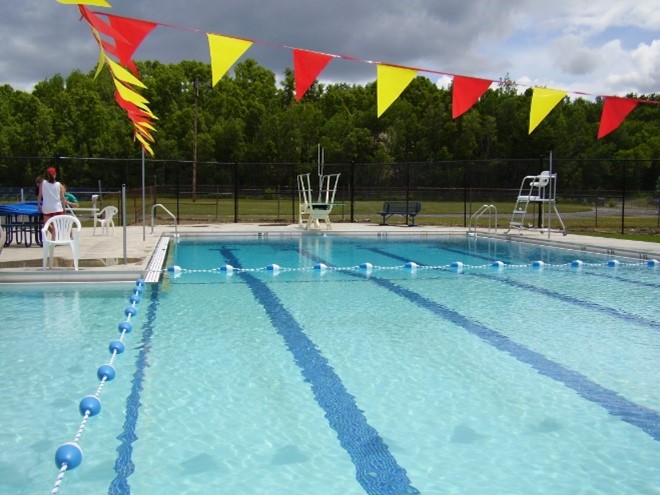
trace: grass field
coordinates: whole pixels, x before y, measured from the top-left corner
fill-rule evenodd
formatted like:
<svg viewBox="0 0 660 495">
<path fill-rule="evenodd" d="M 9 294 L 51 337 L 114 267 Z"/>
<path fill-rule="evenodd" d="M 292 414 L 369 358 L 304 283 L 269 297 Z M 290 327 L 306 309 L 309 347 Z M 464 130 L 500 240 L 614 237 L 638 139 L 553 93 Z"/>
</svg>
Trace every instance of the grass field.
<svg viewBox="0 0 660 495">
<path fill-rule="evenodd" d="M 193 201 L 189 198 L 159 197 L 156 201 L 178 218 L 180 224 L 205 222 L 210 223 L 293 223 L 297 222 L 298 201 L 289 199 L 239 199 L 237 206 L 231 197 L 203 197 Z M 568 203 L 558 203 L 557 208 L 568 231 L 605 236 L 620 236 L 627 239 L 637 238 L 660 243 L 660 215 L 654 206 L 644 207 L 627 207 L 623 219 L 620 207 L 595 207 L 591 205 Z M 481 207 L 483 203 L 473 203 L 437 201 L 424 201 L 415 223 L 422 225 L 453 226 L 461 227 L 469 225 L 471 215 Z M 383 207 L 383 201 L 356 201 L 352 219 L 358 223 L 379 223 L 383 220 L 378 213 Z M 127 223 L 132 224 L 140 223 L 142 216 L 142 197 L 127 198 Z M 493 202 L 496 209 L 498 228 L 507 228 L 515 202 Z M 350 203 L 337 203 L 333 210 L 331 218 L 334 223 L 351 222 Z M 154 209 L 154 224 L 172 223 L 172 219 L 160 206 Z M 531 204 L 524 222 L 532 225 L 538 221 L 538 210 Z M 147 224 L 151 224 L 153 200 L 147 196 L 145 209 Z M 482 227 L 487 227 L 490 221 L 494 223 L 494 218 L 484 214 L 477 223 Z M 102 205 L 114 204 L 119 206 L 119 197 L 106 196 Z M 406 220 L 401 216 L 394 216 L 387 221 L 391 224 L 403 224 Z M 559 224 L 553 215 L 552 222 L 553 228 Z M 623 221 L 625 235 L 621 235 Z"/>
</svg>

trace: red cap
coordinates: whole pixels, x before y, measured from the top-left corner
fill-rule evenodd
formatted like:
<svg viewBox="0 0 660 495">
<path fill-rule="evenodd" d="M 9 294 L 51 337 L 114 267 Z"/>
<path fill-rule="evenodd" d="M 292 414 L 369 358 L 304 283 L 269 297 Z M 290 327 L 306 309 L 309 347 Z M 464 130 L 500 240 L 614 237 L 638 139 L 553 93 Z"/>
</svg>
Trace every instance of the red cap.
<svg viewBox="0 0 660 495">
<path fill-rule="evenodd" d="M 55 176 L 56 174 L 56 169 L 54 167 L 50 167 L 45 171 L 49 174 Z"/>
</svg>

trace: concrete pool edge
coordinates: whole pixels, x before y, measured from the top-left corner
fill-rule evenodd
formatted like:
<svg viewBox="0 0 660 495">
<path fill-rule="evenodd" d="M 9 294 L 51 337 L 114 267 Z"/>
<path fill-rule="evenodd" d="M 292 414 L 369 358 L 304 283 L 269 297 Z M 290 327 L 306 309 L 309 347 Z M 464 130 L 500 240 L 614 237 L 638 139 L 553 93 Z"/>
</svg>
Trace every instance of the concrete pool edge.
<svg viewBox="0 0 660 495">
<path fill-rule="evenodd" d="M 174 238 L 174 226 L 163 225 L 149 231 L 142 226 L 132 226 L 117 229 L 117 236 L 93 236 L 91 229 L 83 229 L 80 260 L 107 259 L 114 263 L 107 266 L 83 268 L 77 271 L 64 267 L 47 270 L 41 268 L 42 249 L 38 247 L 9 246 L 0 253 L 0 284 L 27 284 L 38 283 L 55 284 L 66 283 L 133 282 L 138 278 L 152 277 L 152 282 L 157 281 L 164 265 L 166 255 L 158 245 L 163 237 Z M 296 224 L 204 224 L 179 226 L 179 238 L 195 238 L 237 236 L 263 236 L 284 237 L 337 235 L 360 236 L 414 236 L 473 235 L 463 227 L 381 225 L 366 223 L 335 223 L 332 230 L 303 230 Z M 503 228 L 497 233 L 483 229 L 477 229 L 476 238 L 527 243 L 572 250 L 579 252 L 602 254 L 635 259 L 660 259 L 660 243 L 596 237 L 569 233 L 566 237 L 559 233 L 552 233 L 550 238 L 546 233 L 532 232 L 505 234 Z M 3 263 L 18 263 L 30 259 L 33 265 L 17 268 L 2 268 Z M 71 254 L 64 248 L 57 248 L 56 253 L 66 260 Z M 124 253 L 135 263 L 122 264 Z M 155 257 L 159 262 L 153 264 Z M 124 240 L 123 230 L 127 234 Z"/>
<path fill-rule="evenodd" d="M 489 238 L 514 242 L 520 242 L 570 250 L 578 252 L 607 255 L 644 260 L 653 259 L 660 259 L 660 243 L 616 239 L 587 236 L 573 235 L 564 240 L 555 238 L 523 237 L 519 235 L 507 234 L 491 234 L 485 233 L 478 236 L 484 238 Z"/>
</svg>

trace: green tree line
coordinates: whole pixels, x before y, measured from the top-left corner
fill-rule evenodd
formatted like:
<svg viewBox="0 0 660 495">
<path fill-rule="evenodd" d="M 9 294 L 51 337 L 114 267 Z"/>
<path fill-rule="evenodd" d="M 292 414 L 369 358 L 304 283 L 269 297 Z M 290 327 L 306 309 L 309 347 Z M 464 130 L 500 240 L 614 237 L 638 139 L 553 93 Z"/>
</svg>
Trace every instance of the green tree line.
<svg viewBox="0 0 660 495">
<path fill-rule="evenodd" d="M 229 163 L 235 162 L 308 164 L 316 162 L 319 143 L 323 148 L 326 163 L 396 163 L 535 158 L 550 151 L 562 159 L 634 159 L 650 169 L 657 169 L 660 156 L 660 106 L 652 104 L 639 104 L 618 129 L 600 141 L 597 136 L 603 101 L 565 98 L 529 136 L 528 131 L 531 88 L 521 94 L 508 76 L 489 89 L 475 106 L 458 119 L 451 119 L 451 88 L 439 88 L 427 77 L 417 76 L 400 97 L 379 119 L 376 115 L 376 82 L 363 85 L 315 83 L 300 102 L 295 101 L 293 70 L 287 69 L 281 79 L 251 58 L 236 65 L 233 72 L 211 88 L 211 65 L 191 60 L 168 65 L 155 61 L 138 62 L 140 78 L 148 89 L 141 91 L 157 118 L 153 150 L 157 159 Z M 30 93 L 0 86 L 0 172 L 4 187 L 28 184 L 42 171 L 44 159 L 58 156 L 136 159 L 141 156 L 140 146 L 132 138 L 132 125 L 114 100 L 114 85 L 107 69 L 97 77 L 76 70 L 65 78 L 59 75 L 38 83 Z M 91 165 L 76 178 L 77 183 L 95 183 Z M 660 102 L 660 95 L 628 95 Z M 196 183 L 205 184 L 205 176 L 199 176 Z M 606 184 L 614 190 L 618 184 Z"/>
</svg>

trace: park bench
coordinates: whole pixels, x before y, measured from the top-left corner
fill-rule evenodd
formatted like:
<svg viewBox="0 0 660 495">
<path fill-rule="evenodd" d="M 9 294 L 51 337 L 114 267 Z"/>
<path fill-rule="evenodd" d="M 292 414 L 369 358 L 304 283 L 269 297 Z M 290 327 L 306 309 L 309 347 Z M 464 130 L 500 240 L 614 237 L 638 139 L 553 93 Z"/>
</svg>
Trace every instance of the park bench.
<svg viewBox="0 0 660 495">
<path fill-rule="evenodd" d="M 384 203 L 382 211 L 378 214 L 382 216 L 382 221 L 381 225 L 387 225 L 386 221 L 393 215 L 401 215 L 411 219 L 412 223 L 408 226 L 415 226 L 415 218 L 421 209 L 421 202 L 405 201 L 386 201 Z"/>
</svg>

